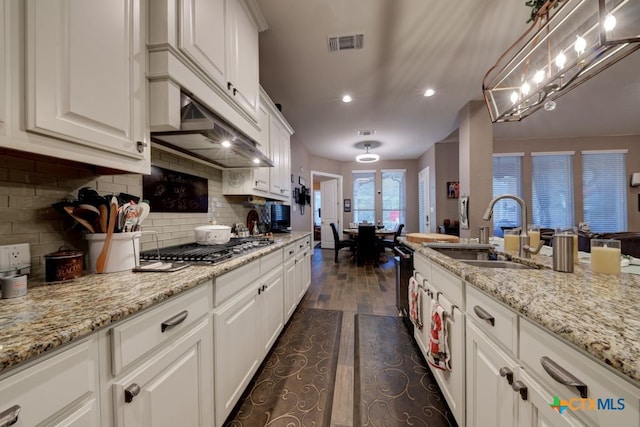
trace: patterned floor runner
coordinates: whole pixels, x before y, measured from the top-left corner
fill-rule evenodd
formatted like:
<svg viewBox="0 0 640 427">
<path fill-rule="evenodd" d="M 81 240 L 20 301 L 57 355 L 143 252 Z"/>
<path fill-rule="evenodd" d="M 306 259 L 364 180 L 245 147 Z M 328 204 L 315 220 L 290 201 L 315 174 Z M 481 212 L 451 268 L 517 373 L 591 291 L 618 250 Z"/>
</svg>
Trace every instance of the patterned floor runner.
<svg viewBox="0 0 640 427">
<path fill-rule="evenodd" d="M 329 426 L 330 422 L 342 320 L 342 311 L 298 308 L 263 364 L 225 424 L 230 427 L 283 426 Z"/>
<path fill-rule="evenodd" d="M 357 314 L 355 318 L 355 369 L 354 426 L 427 426 L 436 427 L 457 425 L 437 385 L 436 381 L 414 343 L 402 319 L 397 317 Z"/>
</svg>

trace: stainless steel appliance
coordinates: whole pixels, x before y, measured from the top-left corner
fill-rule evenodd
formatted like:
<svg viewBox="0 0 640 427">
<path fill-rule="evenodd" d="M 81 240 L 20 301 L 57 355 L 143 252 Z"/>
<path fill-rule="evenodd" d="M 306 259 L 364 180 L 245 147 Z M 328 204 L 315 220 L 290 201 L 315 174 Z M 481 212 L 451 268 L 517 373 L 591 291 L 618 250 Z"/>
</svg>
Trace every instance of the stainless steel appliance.
<svg viewBox="0 0 640 427">
<path fill-rule="evenodd" d="M 394 257 L 396 269 L 396 306 L 399 311 L 399 314 L 404 318 L 405 322 L 411 333 L 413 333 L 413 325 L 409 316 L 409 305 L 408 292 L 409 280 L 413 273 L 413 251 L 411 248 L 401 245 L 394 246 L 395 257 Z"/>
<path fill-rule="evenodd" d="M 184 93 L 181 96 L 181 119 L 180 130 L 160 131 L 151 133 L 151 138 L 153 142 L 193 156 L 224 169 L 262 167 L 274 167 L 273 163 L 267 156 L 260 152 L 256 142 L 239 131 L 195 100 Z"/>
<path fill-rule="evenodd" d="M 228 243 L 213 245 L 201 245 L 193 243 L 162 248 L 144 251 L 140 253 L 140 259 L 146 261 L 176 261 L 185 262 L 191 264 L 200 264 L 213 265 L 250 252 L 257 249 L 273 244 L 275 241 L 265 237 L 247 237 L 245 238 L 232 238 Z"/>
</svg>

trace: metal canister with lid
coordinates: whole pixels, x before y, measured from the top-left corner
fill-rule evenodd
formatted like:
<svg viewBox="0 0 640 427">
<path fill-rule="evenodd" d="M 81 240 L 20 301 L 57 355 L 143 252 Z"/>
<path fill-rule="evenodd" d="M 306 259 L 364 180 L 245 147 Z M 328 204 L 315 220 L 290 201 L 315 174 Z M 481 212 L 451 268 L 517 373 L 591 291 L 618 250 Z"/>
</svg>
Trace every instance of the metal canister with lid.
<svg viewBox="0 0 640 427">
<path fill-rule="evenodd" d="M 45 282 L 53 282 L 64 281 L 74 279 L 82 276 L 84 261 L 83 253 L 78 251 L 63 247 L 59 247 L 59 251 L 45 255 Z"/>
<path fill-rule="evenodd" d="M 553 270 L 555 271 L 572 273 L 574 270 L 574 236 L 567 233 L 559 233 L 554 235 L 553 240 Z"/>
</svg>

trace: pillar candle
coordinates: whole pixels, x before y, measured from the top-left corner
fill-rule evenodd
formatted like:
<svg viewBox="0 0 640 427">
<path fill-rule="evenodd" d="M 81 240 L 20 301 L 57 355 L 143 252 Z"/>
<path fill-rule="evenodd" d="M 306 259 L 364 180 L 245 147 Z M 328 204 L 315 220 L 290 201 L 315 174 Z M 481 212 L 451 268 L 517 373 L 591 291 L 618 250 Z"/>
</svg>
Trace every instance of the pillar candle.
<svg viewBox="0 0 640 427">
<path fill-rule="evenodd" d="M 540 241 L 540 231 L 534 230 L 529 230 L 528 233 L 530 241 L 529 245 L 531 246 L 529 247 L 535 248 L 537 247 Z"/>
<path fill-rule="evenodd" d="M 595 272 L 611 274 L 620 274 L 620 266 L 621 252 L 620 248 L 614 248 L 604 246 L 600 247 L 591 247 L 591 270 Z"/>
<path fill-rule="evenodd" d="M 516 234 L 505 234 L 504 237 L 504 250 L 507 251 L 515 251 L 515 252 L 519 251 L 519 236 Z"/>
</svg>

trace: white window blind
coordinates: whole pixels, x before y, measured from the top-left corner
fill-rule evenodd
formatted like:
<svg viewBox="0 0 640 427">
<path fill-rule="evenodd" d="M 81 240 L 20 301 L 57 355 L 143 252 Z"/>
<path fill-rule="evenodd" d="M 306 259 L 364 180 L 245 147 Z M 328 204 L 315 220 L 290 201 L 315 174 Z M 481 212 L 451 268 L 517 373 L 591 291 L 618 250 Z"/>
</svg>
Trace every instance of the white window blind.
<svg viewBox="0 0 640 427">
<path fill-rule="evenodd" d="M 406 197 L 405 180 L 406 170 L 381 170 L 382 184 L 382 225 L 388 229 L 394 229 L 397 225 L 405 223 Z"/>
<path fill-rule="evenodd" d="M 371 223 L 375 223 L 375 171 L 352 171 L 353 187 L 353 221 L 357 223 L 367 222 Z"/>
<path fill-rule="evenodd" d="M 626 152 L 582 152 L 582 176 L 584 221 L 588 223 L 592 232 L 614 232 L 627 231 L 627 193 Z"/>
<path fill-rule="evenodd" d="M 493 157 L 493 197 L 505 194 L 511 194 L 523 198 L 522 183 L 522 154 L 516 154 L 514 155 L 501 155 Z M 520 226 L 521 213 L 521 209 L 517 202 L 511 199 L 503 199 L 496 203 L 493 210 L 493 220 L 494 236 L 503 237 L 503 231 L 501 227 L 513 227 Z"/>
<path fill-rule="evenodd" d="M 566 228 L 574 226 L 574 219 L 572 154 L 532 153 L 532 218 L 534 223 L 546 228 Z"/>
</svg>

